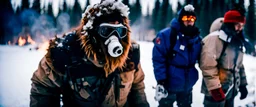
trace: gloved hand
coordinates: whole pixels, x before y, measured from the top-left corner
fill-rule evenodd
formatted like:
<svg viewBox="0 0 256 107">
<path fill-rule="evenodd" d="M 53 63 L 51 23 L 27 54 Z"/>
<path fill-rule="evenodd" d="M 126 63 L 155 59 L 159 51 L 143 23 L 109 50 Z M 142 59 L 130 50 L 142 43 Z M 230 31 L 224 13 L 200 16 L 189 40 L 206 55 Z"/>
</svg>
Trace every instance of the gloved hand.
<svg viewBox="0 0 256 107">
<path fill-rule="evenodd" d="M 225 94 L 222 89 L 223 88 L 219 88 L 217 89 L 211 90 L 210 92 L 214 100 L 220 102 L 225 100 Z"/>
<path fill-rule="evenodd" d="M 154 97 L 156 101 L 160 101 L 162 98 L 166 98 L 168 96 L 168 92 L 167 91 L 164 87 L 163 85 L 158 84 L 155 89 L 156 89 L 155 96 L 156 97 Z"/>
<path fill-rule="evenodd" d="M 247 90 L 246 86 L 241 86 L 240 85 L 239 90 L 241 94 L 240 99 L 242 100 L 246 98 L 248 94 L 248 90 Z"/>
</svg>

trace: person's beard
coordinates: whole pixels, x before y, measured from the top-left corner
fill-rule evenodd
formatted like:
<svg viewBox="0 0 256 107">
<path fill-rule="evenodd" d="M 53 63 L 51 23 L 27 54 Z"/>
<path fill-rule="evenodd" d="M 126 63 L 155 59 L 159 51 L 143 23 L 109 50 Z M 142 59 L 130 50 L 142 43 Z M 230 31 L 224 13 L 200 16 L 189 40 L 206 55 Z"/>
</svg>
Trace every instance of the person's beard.
<svg viewBox="0 0 256 107">
<path fill-rule="evenodd" d="M 243 32 L 240 30 L 235 30 L 236 34 L 232 37 L 231 42 L 232 45 L 237 46 L 243 46 L 244 41 L 245 43 L 245 37 L 244 39 Z"/>
<path fill-rule="evenodd" d="M 239 34 L 243 31 L 240 30 L 236 30 L 236 33 Z"/>
<path fill-rule="evenodd" d="M 189 25 L 187 26 L 183 25 L 181 28 L 181 32 L 186 36 L 191 36 L 191 37 L 195 36 L 199 34 L 199 29 L 197 27 Z"/>
</svg>

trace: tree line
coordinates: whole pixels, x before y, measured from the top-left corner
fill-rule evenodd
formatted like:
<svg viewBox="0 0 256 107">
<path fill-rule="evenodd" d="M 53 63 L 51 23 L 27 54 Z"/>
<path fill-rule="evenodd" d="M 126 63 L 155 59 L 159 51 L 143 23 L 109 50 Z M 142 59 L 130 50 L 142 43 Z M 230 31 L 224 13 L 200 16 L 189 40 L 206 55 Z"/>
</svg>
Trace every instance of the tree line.
<svg viewBox="0 0 256 107">
<path fill-rule="evenodd" d="M 169 26 L 172 18 L 177 17 L 177 13 L 184 5 L 188 4 L 192 4 L 195 8 L 197 19 L 196 24 L 200 29 L 202 38 L 209 33 L 210 25 L 216 18 L 223 17 L 226 12 L 231 9 L 234 3 L 244 4 L 245 0 L 185 0 L 185 4 L 178 1 L 177 8 L 173 10 L 173 5 L 167 0 L 154 0 L 154 7 L 151 11 L 147 5 L 147 11 L 145 15 L 142 14 L 141 0 L 135 0 L 135 2 L 130 4 L 130 0 L 122 0 L 122 2 L 130 7 L 130 12 L 129 16 L 130 20 L 130 25 L 135 28 L 139 29 L 134 35 L 138 34 L 138 39 L 142 41 L 145 40 L 152 40 L 148 38 L 149 36 L 154 37 L 157 32 L 164 28 Z M 73 7 L 69 6 L 65 0 L 59 8 L 59 11 L 57 15 L 54 15 L 52 3 L 48 3 L 48 6 L 40 7 L 40 0 L 34 0 L 31 6 L 28 0 L 22 0 L 21 6 L 19 6 L 15 11 L 13 7 L 10 0 L 1 0 L 0 12 L 3 17 L 1 17 L 0 38 L 0 44 L 5 44 L 13 36 L 17 35 L 21 32 L 24 32 L 24 25 L 29 29 L 33 28 L 29 21 L 23 21 L 30 17 L 31 14 L 24 15 L 24 11 L 29 10 L 36 14 L 33 18 L 38 18 L 39 16 L 44 15 L 51 19 L 52 27 L 54 28 L 53 33 L 62 33 L 69 29 L 73 28 L 79 24 L 81 19 L 81 15 L 84 11 L 89 4 L 90 6 L 90 0 L 85 0 L 85 7 L 86 8 L 82 9 L 80 3 L 76 0 L 75 1 Z M 246 18 L 245 33 L 247 38 L 254 44 L 256 44 L 256 33 L 255 29 L 256 27 L 255 0 L 249 0 L 250 5 L 246 8 Z M 61 18 L 64 18 L 67 23 L 65 29 L 61 27 L 63 27 L 63 22 Z M 153 33 L 140 33 L 143 32 L 148 32 L 153 31 Z M 26 18 L 20 18 L 24 16 Z"/>
</svg>

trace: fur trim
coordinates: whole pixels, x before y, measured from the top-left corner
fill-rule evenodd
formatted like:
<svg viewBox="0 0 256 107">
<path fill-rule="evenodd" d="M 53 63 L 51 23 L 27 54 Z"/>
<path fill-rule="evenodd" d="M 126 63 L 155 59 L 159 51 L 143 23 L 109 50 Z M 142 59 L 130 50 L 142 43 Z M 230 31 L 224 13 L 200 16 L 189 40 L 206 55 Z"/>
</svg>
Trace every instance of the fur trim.
<svg viewBox="0 0 256 107">
<path fill-rule="evenodd" d="M 59 38 L 56 36 L 55 37 L 55 38 L 50 40 L 49 43 L 49 47 L 48 47 L 46 55 L 45 54 L 46 61 L 48 65 L 52 70 L 58 74 L 58 75 L 63 76 L 64 74 L 59 71 L 54 67 L 52 63 L 53 63 L 52 59 L 51 58 L 51 54 L 50 49 L 54 48 L 58 46 L 58 44 L 56 43 Z M 63 37 L 65 36 L 64 34 Z"/>
<path fill-rule="evenodd" d="M 106 76 L 111 73 L 116 69 L 118 69 L 122 70 L 122 68 L 126 65 L 125 61 L 126 62 L 131 45 L 130 36 L 130 29 L 129 25 L 128 20 L 127 18 L 124 18 L 124 22 L 126 27 L 128 28 L 128 32 L 126 41 L 121 41 L 122 46 L 124 47 L 124 51 L 122 55 L 116 58 L 110 56 L 105 52 L 103 50 L 104 54 L 104 59 L 105 61 L 104 68 Z M 95 50 L 95 46 L 93 46 L 92 41 L 89 37 L 89 35 L 79 35 L 79 37 L 81 41 L 82 49 L 83 47 L 84 51 L 88 58 L 92 58 L 94 61 L 99 62 L 103 59 L 98 59 L 99 55 L 100 56 L 96 48 Z M 101 47 L 102 49 L 102 46 Z"/>
<path fill-rule="evenodd" d="M 103 0 L 105 1 L 100 1 L 102 2 L 97 4 L 91 5 L 90 4 L 82 15 L 83 20 L 84 19 L 86 19 L 88 20 L 84 22 L 86 22 L 83 27 L 83 30 L 92 29 L 93 29 L 93 25 L 95 20 L 93 20 L 97 17 L 101 17 L 99 16 L 110 14 L 116 12 L 114 11 L 118 11 L 119 12 L 121 16 L 125 17 L 129 17 L 128 16 L 130 12 L 129 11 L 129 7 L 121 2 L 120 1 L 110 0 Z"/>
<path fill-rule="evenodd" d="M 98 51 L 93 44 L 93 40 L 91 40 L 89 36 L 94 36 L 96 35 L 89 34 L 88 30 L 83 29 L 83 26 L 87 24 L 88 23 L 90 19 L 87 15 L 95 15 L 99 13 L 100 8 L 91 8 L 91 9 L 87 11 L 91 13 L 89 14 L 85 14 L 85 16 L 82 20 L 82 22 L 79 29 L 78 28 L 77 36 L 78 34 L 81 42 L 81 44 L 83 49 L 88 58 L 92 58 L 94 61 L 99 62 L 103 60 L 105 61 L 104 66 L 104 68 L 106 76 L 111 73 L 116 69 L 118 69 L 122 70 L 122 68 L 126 65 L 125 61 L 126 62 L 131 45 L 130 35 L 131 31 L 129 24 L 129 19 L 126 17 L 122 17 L 124 26 L 126 26 L 128 30 L 128 33 L 126 39 L 125 37 L 125 41 L 121 41 L 122 46 L 124 47 L 124 51 L 122 55 L 116 58 L 109 56 L 108 54 L 102 45 L 97 47 L 103 48 L 102 49 L 104 58 L 103 59 L 99 59 L 99 56 L 103 57 L 102 56 Z M 97 41 L 99 41 L 98 39 Z"/>
<path fill-rule="evenodd" d="M 101 40 L 97 40 L 97 35 L 92 34 L 91 31 L 92 29 L 93 31 L 93 26 L 91 29 L 87 29 L 94 23 L 92 22 L 97 14 L 99 14 L 102 8 L 103 7 L 97 6 L 93 6 L 95 7 L 88 9 L 90 10 L 85 10 L 87 11 L 83 16 L 81 23 L 76 29 L 76 33 L 75 35 L 77 36 L 78 40 L 74 42 L 80 41 L 81 47 L 84 51 L 85 55 L 96 65 L 95 62 L 99 62 L 97 63 L 104 61 L 103 66 L 103 67 L 105 71 L 106 77 L 116 69 L 120 69 L 122 71 L 125 66 L 126 66 L 126 62 L 131 45 L 130 35 L 131 33 L 131 29 L 129 25 L 129 19 L 125 15 L 120 19 L 123 21 L 122 24 L 127 27 L 128 31 L 127 33 L 127 37 L 123 38 L 120 42 L 122 45 L 124 49 L 123 54 L 120 56 L 116 58 L 110 56 L 106 51 L 105 47 L 102 45 Z M 51 60 L 51 54 L 49 51 L 49 49 L 57 47 L 57 45 L 55 42 L 60 38 L 54 38 L 56 39 L 50 41 L 50 45 L 48 49 L 48 54 L 47 52 L 46 56 L 49 62 L 53 62 Z M 96 47 L 93 43 L 93 39 L 92 41 L 91 37 L 95 38 L 99 44 L 98 43 Z M 100 53 L 99 51 L 99 47 L 101 51 Z"/>
<path fill-rule="evenodd" d="M 224 21 L 224 18 L 222 17 L 215 19 L 211 25 L 210 29 L 210 33 L 221 29 L 221 27 Z"/>
<path fill-rule="evenodd" d="M 218 30 L 213 32 L 212 32 L 208 35 L 211 36 L 217 36 L 222 40 L 227 42 L 231 42 L 232 37 L 231 39 L 231 37 L 227 38 L 228 37 L 226 33 L 222 30 Z"/>
</svg>

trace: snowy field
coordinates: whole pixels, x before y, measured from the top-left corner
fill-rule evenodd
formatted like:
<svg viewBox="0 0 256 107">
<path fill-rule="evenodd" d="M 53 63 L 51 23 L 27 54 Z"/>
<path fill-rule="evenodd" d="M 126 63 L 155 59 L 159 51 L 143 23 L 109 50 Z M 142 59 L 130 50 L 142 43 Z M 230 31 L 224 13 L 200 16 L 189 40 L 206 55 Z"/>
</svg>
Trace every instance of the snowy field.
<svg viewBox="0 0 256 107">
<path fill-rule="evenodd" d="M 0 107 L 29 107 L 29 97 L 31 85 L 30 77 L 31 78 L 33 73 L 36 69 L 40 60 L 44 56 L 44 52 L 29 49 L 29 46 L 22 47 L 14 46 L 8 46 L 0 45 L 0 80 L 1 78 L 0 85 Z M 152 61 L 152 55 L 151 51 L 152 51 L 153 44 L 149 42 L 139 42 L 141 46 L 141 59 L 142 67 L 145 73 L 145 77 L 146 93 L 148 101 L 151 107 L 157 107 L 158 103 L 154 99 L 155 90 L 151 87 L 156 85 L 156 83 L 153 72 Z M 235 99 L 235 107 L 254 107 L 250 105 L 246 105 L 256 100 L 255 92 L 256 88 L 255 89 L 256 83 L 256 58 L 249 56 L 244 56 L 244 63 L 246 70 L 247 77 L 249 85 L 247 87 L 249 91 L 249 94 L 245 100 L 239 100 L 240 95 L 239 93 Z M 193 92 L 193 102 L 192 107 L 203 107 L 203 94 L 200 93 L 200 89 L 201 85 L 202 77 L 201 73 L 198 74 L 200 78 L 194 87 Z"/>
</svg>

